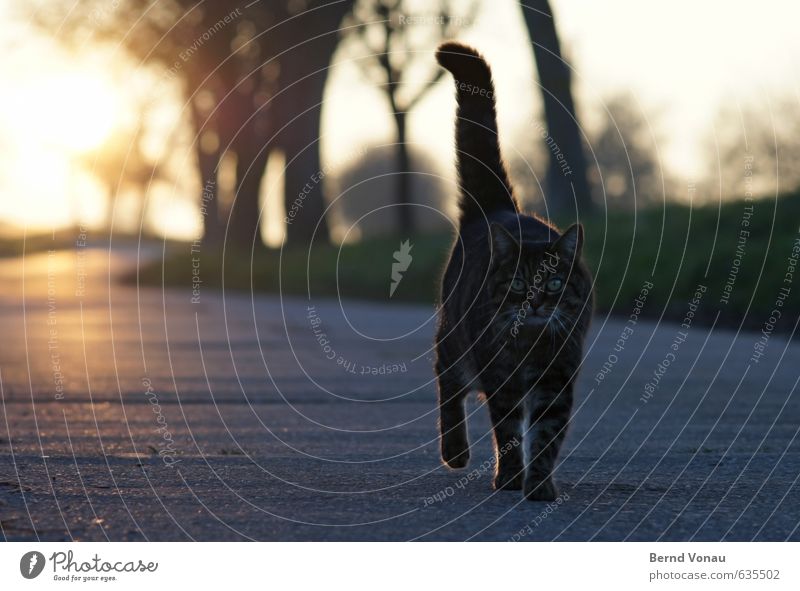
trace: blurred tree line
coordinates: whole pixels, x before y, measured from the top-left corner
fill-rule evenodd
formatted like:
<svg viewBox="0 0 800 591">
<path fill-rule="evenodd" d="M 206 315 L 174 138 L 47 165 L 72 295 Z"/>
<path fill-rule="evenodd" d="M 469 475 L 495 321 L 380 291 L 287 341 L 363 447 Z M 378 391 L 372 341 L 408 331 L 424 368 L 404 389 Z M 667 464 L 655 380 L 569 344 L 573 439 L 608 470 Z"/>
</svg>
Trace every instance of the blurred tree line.
<svg viewBox="0 0 800 591">
<path fill-rule="evenodd" d="M 299 245 L 328 237 L 326 183 L 321 181 L 320 135 L 323 95 L 333 55 L 343 38 L 361 49 L 357 62 L 365 79 L 381 91 L 394 122 L 394 149 L 357 161 L 342 177 L 356 181 L 361 173 L 383 169 L 392 173 L 391 185 L 381 189 L 391 195 L 394 230 L 407 235 L 426 228 L 408 205 L 421 201 L 410 173 L 424 171 L 427 156 L 408 147 L 407 116 L 443 77 L 443 71 L 435 66 L 432 50 L 441 40 L 462 36 L 489 3 L 478 0 L 438 0 L 425 3 L 411 0 L 314 0 L 197 2 L 193 0 L 86 0 L 77 4 L 35 0 L 29 9 L 38 25 L 69 46 L 82 47 L 88 42 L 118 47 L 139 66 L 154 69 L 162 81 L 178 85 L 202 189 L 204 241 L 218 244 L 223 238 L 238 249 L 261 247 L 260 227 L 265 221 L 259 197 L 270 153 L 277 150 L 285 155 L 283 203 L 286 214 L 286 244 Z M 631 97 L 622 94 L 606 101 L 602 124 L 590 133 L 580 123 L 573 95 L 571 67 L 563 56 L 556 23 L 548 0 L 525 0 L 517 4 L 529 34 L 543 107 L 538 130 L 523 130 L 530 162 L 511 161 L 512 173 L 533 205 L 564 216 L 584 215 L 601 206 L 633 207 L 663 199 L 676 185 L 661 169 L 657 134 Z M 148 159 L 141 147 L 142 130 L 133 130 L 117 146 L 93 157 L 92 166 L 112 196 L 123 183 L 143 185 L 171 174 L 164 163 Z M 219 192 L 222 163 L 235 162 L 232 200 L 224 203 Z M 424 192 L 442 191 L 435 183 L 426 181 Z M 570 174 L 564 175 L 563 162 L 569 162 Z"/>
<path fill-rule="evenodd" d="M 797 107 L 797 97 L 784 94 L 757 102 L 727 106 L 721 109 L 704 148 L 709 155 L 709 176 L 705 184 L 705 192 L 715 199 L 729 197 L 775 196 L 779 194 L 794 191 L 800 186 L 800 112 Z"/>
<path fill-rule="evenodd" d="M 294 210 L 293 223 L 285 225 L 288 244 L 306 244 L 323 214 L 322 186 L 311 179 L 321 170 L 319 146 L 322 99 L 329 63 L 339 39 L 339 25 L 353 3 L 348 1 L 297 0 L 285 2 L 248 1 L 198 2 L 191 0 L 118 0 L 90 0 L 75 4 L 63 3 L 57 11 L 52 1 L 34 6 L 31 14 L 38 24 L 69 45 L 79 46 L 88 41 L 119 45 L 142 65 L 157 68 L 165 81 L 178 80 L 193 133 L 193 144 L 202 187 L 204 240 L 217 243 L 225 230 L 232 245 L 248 249 L 260 243 L 260 216 L 259 191 L 270 151 L 277 148 L 285 154 L 285 211 Z M 218 197 L 220 164 L 225 153 L 235 155 L 235 195 L 224 224 Z"/>
</svg>

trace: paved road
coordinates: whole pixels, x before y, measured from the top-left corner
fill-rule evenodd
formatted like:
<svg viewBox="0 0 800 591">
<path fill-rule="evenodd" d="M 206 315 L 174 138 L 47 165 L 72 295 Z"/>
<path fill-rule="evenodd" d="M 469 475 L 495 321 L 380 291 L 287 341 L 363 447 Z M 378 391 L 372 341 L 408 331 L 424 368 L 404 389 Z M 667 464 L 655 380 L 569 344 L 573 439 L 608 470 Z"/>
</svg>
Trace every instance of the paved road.
<svg viewBox="0 0 800 591">
<path fill-rule="evenodd" d="M 446 470 L 438 463 L 435 398 L 431 367 L 432 309 L 421 307 L 225 294 L 200 287 L 198 303 L 192 303 L 191 268 L 183 291 L 121 286 L 114 278 L 135 264 L 135 254 L 88 249 L 0 261 L 0 304 L 2 403 L 0 410 L 0 529 L 7 540 L 658 540 L 800 540 L 800 396 L 797 392 L 800 346 L 771 335 L 758 364 L 750 360 L 760 335 L 639 321 L 596 319 L 578 392 L 577 406 L 558 474 L 563 494 L 558 504 L 524 502 L 516 492 L 492 492 L 487 413 L 476 400 L 470 403 L 473 464 L 461 473 Z M 632 301 L 619 303 L 622 311 L 635 309 Z"/>
</svg>

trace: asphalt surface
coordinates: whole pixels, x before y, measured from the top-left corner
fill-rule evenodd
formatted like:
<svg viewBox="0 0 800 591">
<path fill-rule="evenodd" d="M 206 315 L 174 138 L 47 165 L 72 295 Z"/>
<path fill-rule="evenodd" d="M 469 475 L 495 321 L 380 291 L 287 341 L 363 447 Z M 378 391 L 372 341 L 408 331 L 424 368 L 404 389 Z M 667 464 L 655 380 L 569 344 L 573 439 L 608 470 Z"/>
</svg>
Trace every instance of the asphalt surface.
<svg viewBox="0 0 800 591">
<path fill-rule="evenodd" d="M 87 248 L 0 261 L 0 380 L 0 534 L 13 540 L 800 540 L 800 394 L 800 345 L 770 334 L 757 363 L 751 358 L 762 335 L 703 327 L 597 317 L 590 336 L 573 418 L 557 474 L 563 495 L 554 504 L 525 502 L 518 492 L 493 492 L 487 411 L 477 399 L 470 402 L 471 466 L 452 472 L 439 464 L 431 349 L 434 310 L 424 307 L 225 293 L 192 285 L 192 269 L 186 269 L 186 289 L 164 290 L 122 285 L 115 279 L 136 264 L 136 254 Z M 720 294 L 706 293 L 700 305 L 713 304 Z M 618 303 L 621 311 L 636 309 L 632 301 Z"/>
</svg>

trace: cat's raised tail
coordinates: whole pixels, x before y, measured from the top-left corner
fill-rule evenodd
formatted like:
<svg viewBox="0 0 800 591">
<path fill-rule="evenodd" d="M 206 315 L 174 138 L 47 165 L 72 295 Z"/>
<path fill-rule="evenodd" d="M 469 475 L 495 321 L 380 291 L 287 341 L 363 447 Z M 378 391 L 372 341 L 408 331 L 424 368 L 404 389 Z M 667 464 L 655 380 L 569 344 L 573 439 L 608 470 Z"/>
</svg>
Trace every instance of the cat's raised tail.
<svg viewBox="0 0 800 591">
<path fill-rule="evenodd" d="M 461 224 L 486 217 L 490 213 L 502 210 L 517 212 L 518 208 L 499 148 L 495 96 L 495 91 L 490 68 L 483 56 L 473 48 L 456 42 L 446 42 L 437 49 L 436 58 L 440 65 L 452 73 L 455 79 L 458 106 L 456 128 L 457 164 L 462 195 L 460 200 Z"/>
</svg>

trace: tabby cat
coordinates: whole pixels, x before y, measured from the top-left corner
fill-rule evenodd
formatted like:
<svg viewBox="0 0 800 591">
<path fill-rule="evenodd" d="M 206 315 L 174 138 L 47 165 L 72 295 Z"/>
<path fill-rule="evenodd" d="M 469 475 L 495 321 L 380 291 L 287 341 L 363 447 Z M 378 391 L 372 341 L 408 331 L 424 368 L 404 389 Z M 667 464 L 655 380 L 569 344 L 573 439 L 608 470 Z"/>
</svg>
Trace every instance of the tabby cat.
<svg viewBox="0 0 800 591">
<path fill-rule="evenodd" d="M 443 461 L 451 468 L 464 468 L 470 460 L 464 401 L 470 390 L 484 393 L 492 421 L 496 458 L 495 489 L 522 490 L 529 500 L 550 501 L 559 495 L 552 474 L 571 413 L 574 383 L 582 360 L 583 342 L 589 326 L 593 305 L 591 276 L 581 259 L 583 228 L 577 223 L 560 234 L 553 225 L 519 211 L 500 152 L 491 68 L 476 50 L 452 41 L 442 45 L 435 54 L 439 63 L 453 74 L 456 82 L 458 110 L 456 128 L 458 170 L 461 190 L 459 232 L 443 277 L 436 342 L 436 369 L 439 395 L 441 451 Z"/>
</svg>

